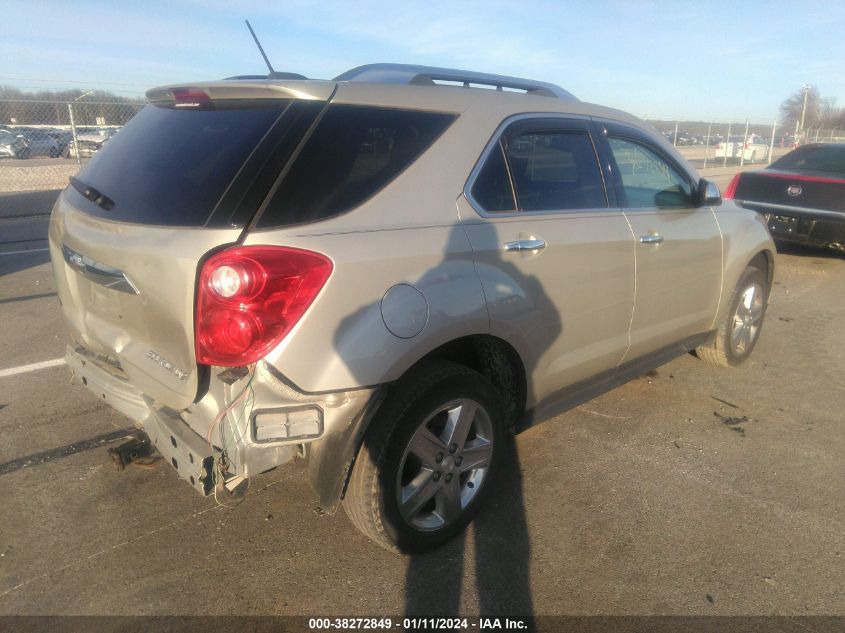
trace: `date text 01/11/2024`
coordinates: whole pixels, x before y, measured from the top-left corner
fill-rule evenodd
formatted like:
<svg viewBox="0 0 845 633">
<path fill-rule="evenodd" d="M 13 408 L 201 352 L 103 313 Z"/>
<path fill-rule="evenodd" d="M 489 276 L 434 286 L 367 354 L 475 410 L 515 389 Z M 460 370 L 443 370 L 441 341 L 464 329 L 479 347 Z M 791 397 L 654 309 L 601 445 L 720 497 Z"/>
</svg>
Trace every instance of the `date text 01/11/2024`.
<svg viewBox="0 0 845 633">
<path fill-rule="evenodd" d="M 308 628 L 314 630 L 379 630 L 398 629 L 408 631 L 439 630 L 526 630 L 528 626 L 527 622 L 520 618 L 479 618 L 475 619 L 463 618 L 406 618 L 394 620 L 390 618 L 310 618 L 308 622 Z"/>
</svg>

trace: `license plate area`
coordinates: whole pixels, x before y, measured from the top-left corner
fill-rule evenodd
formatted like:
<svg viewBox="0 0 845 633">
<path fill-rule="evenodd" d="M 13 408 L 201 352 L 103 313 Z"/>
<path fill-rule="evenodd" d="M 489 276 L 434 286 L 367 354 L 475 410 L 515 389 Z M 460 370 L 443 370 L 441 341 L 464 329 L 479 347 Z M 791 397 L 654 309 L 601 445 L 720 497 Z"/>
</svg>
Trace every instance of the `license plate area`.
<svg viewBox="0 0 845 633">
<path fill-rule="evenodd" d="M 773 214 L 769 216 L 768 225 L 770 232 L 774 235 L 792 235 L 808 237 L 815 225 L 816 221 L 808 218 L 803 218 L 775 215 Z"/>
</svg>

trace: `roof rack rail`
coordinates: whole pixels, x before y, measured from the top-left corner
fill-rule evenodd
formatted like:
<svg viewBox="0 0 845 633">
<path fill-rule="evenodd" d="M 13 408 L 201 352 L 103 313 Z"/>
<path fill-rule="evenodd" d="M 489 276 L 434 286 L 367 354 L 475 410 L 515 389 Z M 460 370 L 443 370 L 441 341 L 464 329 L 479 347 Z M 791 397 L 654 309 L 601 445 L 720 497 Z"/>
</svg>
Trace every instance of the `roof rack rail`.
<svg viewBox="0 0 845 633">
<path fill-rule="evenodd" d="M 577 101 L 576 97 L 564 89 L 554 84 L 521 78 L 454 69 L 405 64 L 379 63 L 359 66 L 345 72 L 333 79 L 337 81 L 343 81 L 421 85 L 434 85 L 439 81 L 461 83 L 464 87 L 479 86 L 491 86 L 500 91 L 506 89 L 523 90 L 528 94 L 554 97 L 566 100 Z"/>
<path fill-rule="evenodd" d="M 227 77 L 223 80 L 266 80 L 270 79 L 283 80 L 304 80 L 309 79 L 305 76 L 297 73 L 289 72 L 283 72 L 276 71 L 263 75 L 242 75 Z"/>
</svg>

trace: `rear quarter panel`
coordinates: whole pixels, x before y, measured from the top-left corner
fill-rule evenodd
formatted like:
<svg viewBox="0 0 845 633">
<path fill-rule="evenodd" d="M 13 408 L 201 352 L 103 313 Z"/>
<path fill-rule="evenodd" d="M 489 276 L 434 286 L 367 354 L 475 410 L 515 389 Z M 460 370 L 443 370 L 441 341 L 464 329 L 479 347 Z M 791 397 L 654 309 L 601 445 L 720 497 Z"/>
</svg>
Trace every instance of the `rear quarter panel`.
<svg viewBox="0 0 845 633">
<path fill-rule="evenodd" d="M 415 362 L 442 344 L 465 335 L 489 331 L 488 314 L 469 243 L 462 228 L 455 224 L 450 226 L 303 236 L 274 236 L 251 234 L 246 243 L 259 243 L 263 239 L 326 254 L 334 263 L 333 273 L 318 297 L 292 331 L 265 359 L 302 390 L 312 392 L 347 390 L 396 380 Z M 425 303 L 421 310 L 401 302 L 393 306 L 392 315 L 410 325 L 423 325 L 418 334 L 404 338 L 392 333 L 385 323 L 382 306 L 386 292 L 398 284 L 411 285 L 424 297 Z"/>
</svg>

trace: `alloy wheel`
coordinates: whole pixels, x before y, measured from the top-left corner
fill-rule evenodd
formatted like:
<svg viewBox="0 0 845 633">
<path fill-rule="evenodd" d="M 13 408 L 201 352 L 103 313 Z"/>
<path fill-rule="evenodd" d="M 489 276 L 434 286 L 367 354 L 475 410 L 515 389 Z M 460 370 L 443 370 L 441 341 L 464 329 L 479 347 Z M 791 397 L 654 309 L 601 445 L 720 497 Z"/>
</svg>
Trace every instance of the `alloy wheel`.
<svg viewBox="0 0 845 633">
<path fill-rule="evenodd" d="M 435 530 L 455 521 L 478 494 L 488 473 L 493 453 L 493 426 L 489 415 L 479 403 L 471 399 L 463 398 L 447 403 L 429 415 L 413 434 L 399 464 L 396 489 L 398 505 L 401 516 L 410 525 L 419 530 Z"/>
<path fill-rule="evenodd" d="M 764 305 L 763 290 L 761 286 L 755 283 L 750 285 L 743 290 L 733 318 L 730 340 L 733 353 L 738 356 L 743 356 L 749 352 L 759 332 L 763 315 Z"/>
</svg>

